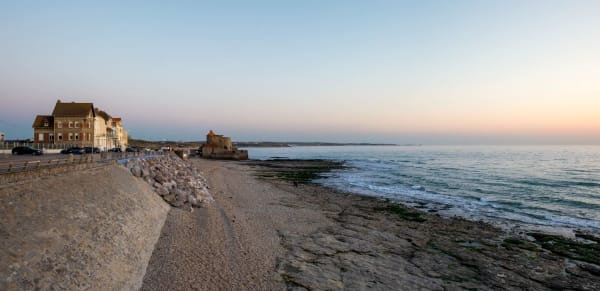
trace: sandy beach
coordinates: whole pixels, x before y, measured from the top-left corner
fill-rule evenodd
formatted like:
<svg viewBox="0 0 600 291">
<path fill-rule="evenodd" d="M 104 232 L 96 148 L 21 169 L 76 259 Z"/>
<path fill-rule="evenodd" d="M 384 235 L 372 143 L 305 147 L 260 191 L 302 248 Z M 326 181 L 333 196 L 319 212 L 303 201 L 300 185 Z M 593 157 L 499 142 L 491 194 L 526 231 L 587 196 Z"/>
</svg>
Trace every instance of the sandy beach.
<svg viewBox="0 0 600 291">
<path fill-rule="evenodd" d="M 582 235 L 577 242 L 541 234 L 508 234 L 486 223 L 443 218 L 433 213 L 425 213 L 395 205 L 379 199 L 340 192 L 302 181 L 303 176 L 295 176 L 300 183 L 285 178 L 291 176 L 272 174 L 295 166 L 286 162 L 269 165 L 253 162 L 230 162 L 192 159 L 192 163 L 204 173 L 215 201 L 212 205 L 192 211 L 171 208 L 145 274 L 142 290 L 400 290 L 493 290 L 498 289 L 521 290 L 600 290 L 600 275 L 598 241 L 595 237 Z"/>
</svg>

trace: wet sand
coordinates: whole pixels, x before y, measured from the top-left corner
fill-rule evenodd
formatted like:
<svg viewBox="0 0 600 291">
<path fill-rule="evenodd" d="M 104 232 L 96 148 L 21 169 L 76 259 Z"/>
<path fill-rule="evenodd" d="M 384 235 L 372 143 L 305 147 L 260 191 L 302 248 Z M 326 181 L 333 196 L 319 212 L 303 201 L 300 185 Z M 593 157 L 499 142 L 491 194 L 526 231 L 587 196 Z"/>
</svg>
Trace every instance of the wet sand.
<svg viewBox="0 0 600 291">
<path fill-rule="evenodd" d="M 305 169 L 328 168 L 318 161 L 258 163 L 193 160 L 194 165 L 203 171 L 215 200 L 212 205 L 191 212 L 172 208 L 148 266 L 142 290 L 362 290 L 457 290 L 466 289 L 489 290 L 495 289 L 528 290 L 562 289 L 573 290 L 600 290 L 599 244 L 595 237 L 583 236 L 578 243 L 552 236 L 536 235 L 517 237 L 485 223 L 443 218 L 431 213 L 423 213 L 374 198 L 341 192 L 304 182 L 314 173 Z"/>
</svg>

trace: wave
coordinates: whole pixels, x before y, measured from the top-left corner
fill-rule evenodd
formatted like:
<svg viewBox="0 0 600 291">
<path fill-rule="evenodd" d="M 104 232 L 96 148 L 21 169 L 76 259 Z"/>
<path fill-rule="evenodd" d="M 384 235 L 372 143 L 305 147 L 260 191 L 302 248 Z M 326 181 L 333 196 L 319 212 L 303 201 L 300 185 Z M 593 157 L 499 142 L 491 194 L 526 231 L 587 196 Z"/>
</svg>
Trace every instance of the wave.
<svg viewBox="0 0 600 291">
<path fill-rule="evenodd" d="M 552 224 L 550 225 L 565 226 L 572 226 L 589 228 L 600 229 L 600 221 L 583 219 L 564 216 L 549 216 L 544 218 Z"/>
<path fill-rule="evenodd" d="M 565 187 L 563 188 L 576 186 L 589 187 L 600 187 L 600 183 L 595 182 L 579 181 L 561 180 L 539 179 L 533 180 L 516 180 L 515 182 L 517 183 L 534 186 L 557 187 Z"/>
<path fill-rule="evenodd" d="M 597 209 L 598 204 L 566 199 L 561 200 L 555 197 L 538 198 L 530 201 L 537 204 L 531 204 L 528 199 L 523 200 L 517 195 L 508 196 L 497 195 L 493 197 L 489 196 L 480 196 L 483 194 L 496 193 L 500 194 L 501 192 L 478 188 L 471 190 L 478 195 L 456 195 L 440 193 L 435 191 L 438 187 L 448 186 L 446 182 L 424 181 L 426 184 L 406 184 L 398 180 L 397 176 L 366 171 L 355 170 L 350 172 L 338 172 L 331 178 L 321 182 L 328 186 L 342 190 L 368 195 L 390 198 L 402 202 L 410 203 L 414 202 L 431 203 L 433 209 L 443 209 L 440 205 L 451 206 L 449 213 L 477 219 L 500 220 L 543 226 L 554 226 L 578 228 L 580 227 L 600 229 L 600 221 L 578 218 L 565 215 L 561 210 L 565 208 L 592 209 Z"/>
<path fill-rule="evenodd" d="M 292 158 L 318 158 L 344 161 L 348 168 L 326 174 L 327 178 L 318 182 L 335 188 L 367 195 L 386 197 L 409 203 L 423 202 L 429 205 L 451 205 L 449 211 L 466 217 L 504 220 L 526 224 L 600 228 L 600 167 L 600 147 L 507 147 L 503 146 L 489 147 L 444 147 L 424 146 L 420 147 L 346 147 L 342 148 L 304 147 L 277 149 L 253 149 L 253 154 L 263 152 L 262 156 L 284 156 Z"/>
</svg>

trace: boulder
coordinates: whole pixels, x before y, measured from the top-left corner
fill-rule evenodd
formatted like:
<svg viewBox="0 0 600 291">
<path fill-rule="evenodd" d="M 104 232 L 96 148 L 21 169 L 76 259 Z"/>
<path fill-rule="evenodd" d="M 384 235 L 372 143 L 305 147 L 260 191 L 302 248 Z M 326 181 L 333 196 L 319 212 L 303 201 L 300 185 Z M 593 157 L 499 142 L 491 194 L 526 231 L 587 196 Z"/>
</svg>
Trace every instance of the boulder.
<svg viewBox="0 0 600 291">
<path fill-rule="evenodd" d="M 176 200 L 176 201 L 172 203 L 172 206 L 179 208 L 183 207 L 185 205 L 184 202 L 183 202 Z"/>
<path fill-rule="evenodd" d="M 176 196 L 176 200 L 179 202 L 180 202 L 184 203 L 188 201 L 188 195 L 177 194 Z"/>
<path fill-rule="evenodd" d="M 170 191 L 165 187 L 160 186 L 160 187 L 157 188 L 156 191 L 159 195 L 164 196 L 170 194 Z"/>
<path fill-rule="evenodd" d="M 167 182 L 167 180 L 163 175 L 159 174 L 155 175 L 157 176 L 154 176 L 154 180 L 159 183 L 163 184 L 163 183 Z"/>
<path fill-rule="evenodd" d="M 208 190 L 206 180 L 201 172 L 197 170 L 187 161 L 182 160 L 172 156 L 163 156 L 157 158 L 128 160 L 125 165 L 135 177 L 143 177 L 146 182 L 154 187 L 156 193 L 163 197 L 164 200 L 172 206 L 182 208 L 199 207 L 214 200 Z"/>
<path fill-rule="evenodd" d="M 164 195 L 163 198 L 165 201 L 171 204 L 172 204 L 176 201 L 175 196 L 174 194 L 167 194 L 169 195 Z"/>
<path fill-rule="evenodd" d="M 131 169 L 132 174 L 137 177 L 141 177 L 142 175 L 142 170 L 139 165 L 134 165 Z"/>
<path fill-rule="evenodd" d="M 189 196 L 188 194 L 188 201 L 191 206 L 193 206 L 197 207 L 198 205 L 198 201 L 195 196 L 190 194 Z"/>
</svg>

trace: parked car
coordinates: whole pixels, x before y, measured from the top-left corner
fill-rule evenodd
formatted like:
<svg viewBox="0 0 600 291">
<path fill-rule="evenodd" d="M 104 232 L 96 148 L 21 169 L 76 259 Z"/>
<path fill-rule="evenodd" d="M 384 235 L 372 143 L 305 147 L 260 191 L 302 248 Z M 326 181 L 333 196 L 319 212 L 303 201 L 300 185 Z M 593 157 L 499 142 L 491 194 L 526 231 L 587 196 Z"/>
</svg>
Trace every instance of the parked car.
<svg viewBox="0 0 600 291">
<path fill-rule="evenodd" d="M 135 147 L 127 147 L 126 150 L 126 152 L 139 152 L 139 149 Z"/>
<path fill-rule="evenodd" d="M 85 150 L 83 148 L 79 147 L 69 147 L 71 148 L 63 149 L 61 152 L 61 154 L 84 154 L 85 152 Z"/>
<path fill-rule="evenodd" d="M 83 148 L 85 153 L 100 153 L 100 149 L 96 147 L 85 147 Z"/>
<path fill-rule="evenodd" d="M 21 155 L 26 154 L 37 155 L 41 155 L 43 154 L 42 150 L 36 149 L 29 146 L 18 146 L 12 149 L 12 154 Z"/>
<path fill-rule="evenodd" d="M 107 151 L 112 152 L 122 152 L 122 149 L 118 147 L 110 149 Z"/>
</svg>

